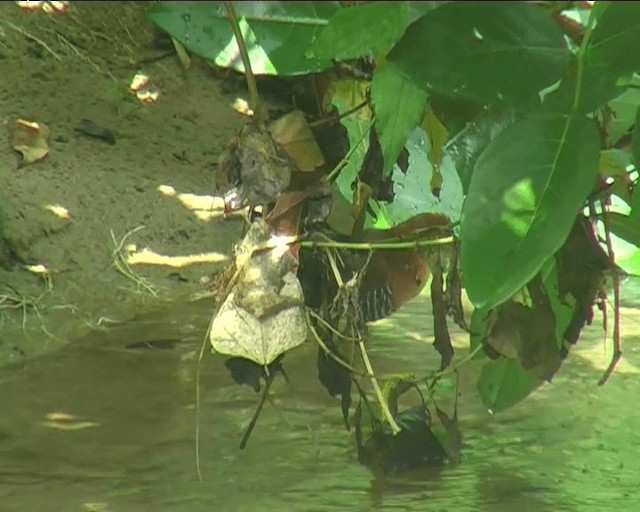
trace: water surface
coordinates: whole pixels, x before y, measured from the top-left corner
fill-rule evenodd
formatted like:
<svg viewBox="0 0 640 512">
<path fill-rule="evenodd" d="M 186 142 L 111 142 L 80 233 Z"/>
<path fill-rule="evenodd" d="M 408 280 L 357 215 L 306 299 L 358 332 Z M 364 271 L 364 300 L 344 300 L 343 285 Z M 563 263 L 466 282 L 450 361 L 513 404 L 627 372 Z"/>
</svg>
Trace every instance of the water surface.
<svg viewBox="0 0 640 512">
<path fill-rule="evenodd" d="M 532 511 L 639 510 L 637 487 L 640 480 L 640 417 L 637 380 L 640 369 L 640 319 L 637 308 L 624 308 L 625 359 L 606 387 L 597 387 L 597 381 L 610 356 L 600 326 L 591 326 L 556 378 L 518 406 L 495 417 L 485 412 L 474 389 L 478 366 L 471 364 L 463 373 L 459 410 L 465 445 L 462 464 L 439 471 L 416 472 L 388 479 L 376 478 L 356 461 L 352 439 L 343 428 L 338 402 L 328 396 L 316 380 L 315 347 L 307 345 L 288 355 L 285 361 L 293 389 L 280 379 L 274 384 L 275 406 L 267 403 L 246 450 L 240 452 L 238 444 L 259 397 L 250 387 L 234 385 L 219 357 L 207 355 L 201 376 L 201 453 L 204 484 L 197 480 L 194 455 L 195 412 L 194 408 L 195 356 L 207 323 L 208 303 L 187 305 L 98 332 L 57 353 L 0 369 L 0 512 L 108 511 L 112 512 L 291 511 Z M 421 297 L 390 321 L 377 326 L 372 347 L 374 364 L 379 372 L 412 370 L 423 374 L 438 365 L 437 355 L 431 346 L 428 297 Z M 454 342 L 463 347 L 462 334 Z"/>
</svg>

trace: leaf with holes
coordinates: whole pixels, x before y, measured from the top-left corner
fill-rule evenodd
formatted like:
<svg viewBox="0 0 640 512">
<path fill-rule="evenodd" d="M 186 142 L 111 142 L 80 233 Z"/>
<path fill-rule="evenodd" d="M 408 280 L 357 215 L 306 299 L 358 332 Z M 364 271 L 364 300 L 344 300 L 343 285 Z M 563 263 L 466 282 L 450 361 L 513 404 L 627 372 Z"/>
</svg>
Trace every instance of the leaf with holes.
<svg viewBox="0 0 640 512">
<path fill-rule="evenodd" d="M 467 292 L 475 306 L 491 308 L 505 301 L 532 279 L 545 261 L 561 247 L 569 234 L 579 211 L 592 188 L 598 172 L 599 152 L 599 135 L 593 122 L 585 119 L 573 119 L 558 115 L 540 115 L 519 121 L 502 132 L 487 147 L 475 165 L 461 219 L 461 254 Z"/>
<path fill-rule="evenodd" d="M 375 120 L 384 159 L 384 169 L 387 174 L 391 172 L 396 161 L 410 134 L 421 122 L 424 116 L 427 98 L 427 93 L 404 76 L 392 65 L 386 63 L 376 69 L 373 78 L 371 89 L 372 100 L 376 116 Z"/>
</svg>

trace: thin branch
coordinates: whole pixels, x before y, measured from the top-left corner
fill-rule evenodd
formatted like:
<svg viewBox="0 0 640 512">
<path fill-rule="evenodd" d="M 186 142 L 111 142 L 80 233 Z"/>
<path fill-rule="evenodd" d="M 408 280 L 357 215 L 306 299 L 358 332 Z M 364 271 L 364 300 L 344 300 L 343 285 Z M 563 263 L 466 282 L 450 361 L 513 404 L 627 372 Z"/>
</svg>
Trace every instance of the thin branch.
<svg viewBox="0 0 640 512">
<path fill-rule="evenodd" d="M 16 31 L 20 33 L 29 39 L 35 42 L 41 46 L 58 61 L 62 61 L 62 58 L 43 41 L 37 37 L 31 34 L 20 27 L 9 21 L 6 21 L 7 25 Z"/>
<path fill-rule="evenodd" d="M 250 99 L 251 107 L 259 120 L 259 106 L 260 100 L 255 77 L 252 71 L 249 57 L 245 42 L 232 1 L 224 1 L 223 3 L 227 13 L 228 18 L 238 46 L 243 64 L 248 87 L 250 94 Z"/>
<path fill-rule="evenodd" d="M 324 181 L 330 181 L 337 177 L 337 176 L 345 165 L 349 162 L 354 153 L 362 143 L 372 127 L 374 123 L 374 119 L 372 119 L 368 127 L 364 130 L 362 135 L 350 149 L 343 159 L 336 165 L 334 169 L 323 178 Z"/>
<path fill-rule="evenodd" d="M 611 360 L 603 375 L 597 384 L 600 386 L 604 385 L 616 367 L 622 355 L 620 336 L 620 278 L 615 260 L 608 222 L 608 218 L 605 204 L 601 200 L 602 217 L 605 233 L 607 250 L 612 269 L 614 300 L 614 316 L 613 339 L 613 344 L 614 348 Z"/>
<path fill-rule="evenodd" d="M 387 402 L 384 397 L 376 378 L 362 339 L 359 339 L 359 345 L 361 354 L 368 376 L 370 379 L 382 411 L 382 413 L 386 420 L 389 424 L 394 435 L 398 434 L 401 430 L 392 415 Z"/>
</svg>

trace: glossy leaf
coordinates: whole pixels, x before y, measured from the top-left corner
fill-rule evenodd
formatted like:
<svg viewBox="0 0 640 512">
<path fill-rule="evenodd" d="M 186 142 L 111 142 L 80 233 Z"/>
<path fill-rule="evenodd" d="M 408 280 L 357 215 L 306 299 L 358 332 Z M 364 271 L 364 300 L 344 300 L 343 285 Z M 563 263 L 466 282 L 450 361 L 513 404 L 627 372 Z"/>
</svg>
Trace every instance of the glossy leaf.
<svg viewBox="0 0 640 512">
<path fill-rule="evenodd" d="M 321 59 L 332 59 L 343 60 L 352 59 L 372 54 L 376 55 L 388 52 L 403 34 L 408 22 L 409 11 L 407 2 L 376 2 L 349 8 L 340 9 L 331 17 L 327 26 L 323 28 L 315 42 L 311 47 L 310 54 Z"/>
<path fill-rule="evenodd" d="M 474 355 L 473 359 L 477 360 L 486 358 L 485 352 L 477 347 L 482 344 L 487 334 L 487 330 L 489 326 L 489 312 L 482 308 L 475 308 L 471 316 L 470 325 L 470 352 L 473 353 L 477 350 L 480 350 Z"/>
<path fill-rule="evenodd" d="M 339 9 L 338 2 L 277 2 L 260 1 L 256 2 L 234 2 L 235 7 L 250 56 L 252 69 L 255 74 L 294 75 L 320 71 L 332 66 L 331 60 L 309 59 L 304 56 L 320 28 L 327 25 L 329 17 Z M 244 71 L 237 46 L 222 2 L 161 2 L 155 4 L 148 13 L 148 18 L 194 53 L 223 67 L 230 67 L 240 72 Z"/>
<path fill-rule="evenodd" d="M 433 10 L 438 6 L 438 2 L 432 1 L 409 1 L 408 4 L 408 22 L 411 23 L 415 22 L 415 21 Z"/>
<path fill-rule="evenodd" d="M 626 215 L 612 212 L 608 214 L 607 222 L 608 221 L 609 228 L 615 235 L 632 244 L 640 248 L 640 220 Z"/>
<path fill-rule="evenodd" d="M 539 91 L 551 85 L 562 77 L 569 63 L 570 54 L 560 29 L 549 14 L 536 6 L 518 2 L 448 2 L 427 14 L 408 27 L 406 33 L 390 53 L 388 59 L 397 65 L 402 72 L 428 90 L 451 96 L 463 97 L 491 102 L 502 99 L 518 102 L 525 102 L 536 96 Z"/>
<path fill-rule="evenodd" d="M 604 65 L 607 69 L 620 74 L 634 72 L 640 70 L 640 54 L 637 50 L 640 39 L 640 9 L 636 2 L 611 2 L 606 9 L 600 13 L 598 21 L 589 41 L 588 49 L 585 58 L 587 65 L 592 66 Z"/>
<path fill-rule="evenodd" d="M 391 172 L 400 153 L 413 129 L 420 124 L 424 116 L 427 99 L 427 94 L 425 90 L 418 87 L 397 70 L 392 64 L 384 63 L 375 70 L 371 87 L 371 96 L 376 115 L 375 122 L 384 159 L 384 168 L 386 173 Z"/>
<path fill-rule="evenodd" d="M 580 91 L 577 104 L 575 102 L 578 62 L 574 59 L 570 70 L 562 81 L 557 89 L 544 98 L 544 109 L 550 112 L 582 114 L 591 113 L 610 101 L 624 93 L 624 88 L 618 85 L 618 76 L 610 71 L 607 67 L 602 65 L 584 65 L 580 82 Z"/>
<path fill-rule="evenodd" d="M 499 360 L 485 363 L 482 368 L 480 377 L 477 384 L 477 388 L 484 404 L 491 412 L 500 412 L 514 405 L 526 397 L 543 382 L 531 376 L 524 370 L 519 361 L 505 358 Z"/>
<path fill-rule="evenodd" d="M 599 136 L 593 122 L 583 119 L 573 119 L 558 115 L 533 116 L 518 122 L 501 132 L 487 147 L 476 163 L 461 218 L 461 254 L 467 292 L 475 306 L 490 308 L 503 302 L 526 284 L 537 273 L 544 262 L 561 247 L 571 230 L 576 216 L 592 188 L 598 171 L 599 153 Z"/>
</svg>

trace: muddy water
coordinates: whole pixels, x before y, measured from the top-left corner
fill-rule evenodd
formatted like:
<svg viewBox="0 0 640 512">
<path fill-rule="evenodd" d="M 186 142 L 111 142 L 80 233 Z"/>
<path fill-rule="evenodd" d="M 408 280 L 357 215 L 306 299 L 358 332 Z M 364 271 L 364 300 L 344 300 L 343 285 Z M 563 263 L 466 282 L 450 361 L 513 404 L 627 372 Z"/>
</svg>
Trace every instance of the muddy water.
<svg viewBox="0 0 640 512">
<path fill-rule="evenodd" d="M 234 385 L 218 357 L 207 356 L 201 377 L 201 454 L 204 483 L 197 481 L 194 456 L 194 357 L 207 321 L 207 304 L 195 304 L 99 332 L 60 352 L 0 370 L 0 512 L 99 511 L 107 512 L 292 511 L 560 511 L 640 510 L 640 409 L 637 405 L 640 364 L 640 315 L 632 307 L 624 310 L 625 360 L 607 386 L 598 389 L 596 382 L 608 359 L 601 329 L 592 327 L 555 380 L 520 405 L 494 418 L 482 409 L 472 383 L 462 384 L 460 412 L 465 443 L 464 460 L 459 466 L 429 473 L 418 473 L 378 480 L 356 462 L 351 439 L 343 428 L 337 402 L 327 396 L 315 379 L 314 346 L 304 347 L 287 356 L 286 364 L 293 390 L 280 379 L 274 386 L 275 406 L 267 403 L 246 451 L 236 448 L 258 398 L 252 389 Z M 379 371 L 408 370 L 424 371 L 438 364 L 425 332 L 427 300 L 421 297 L 393 321 L 377 326 L 373 360 Z M 470 379 L 478 370 L 472 364 L 465 375 Z"/>
</svg>

